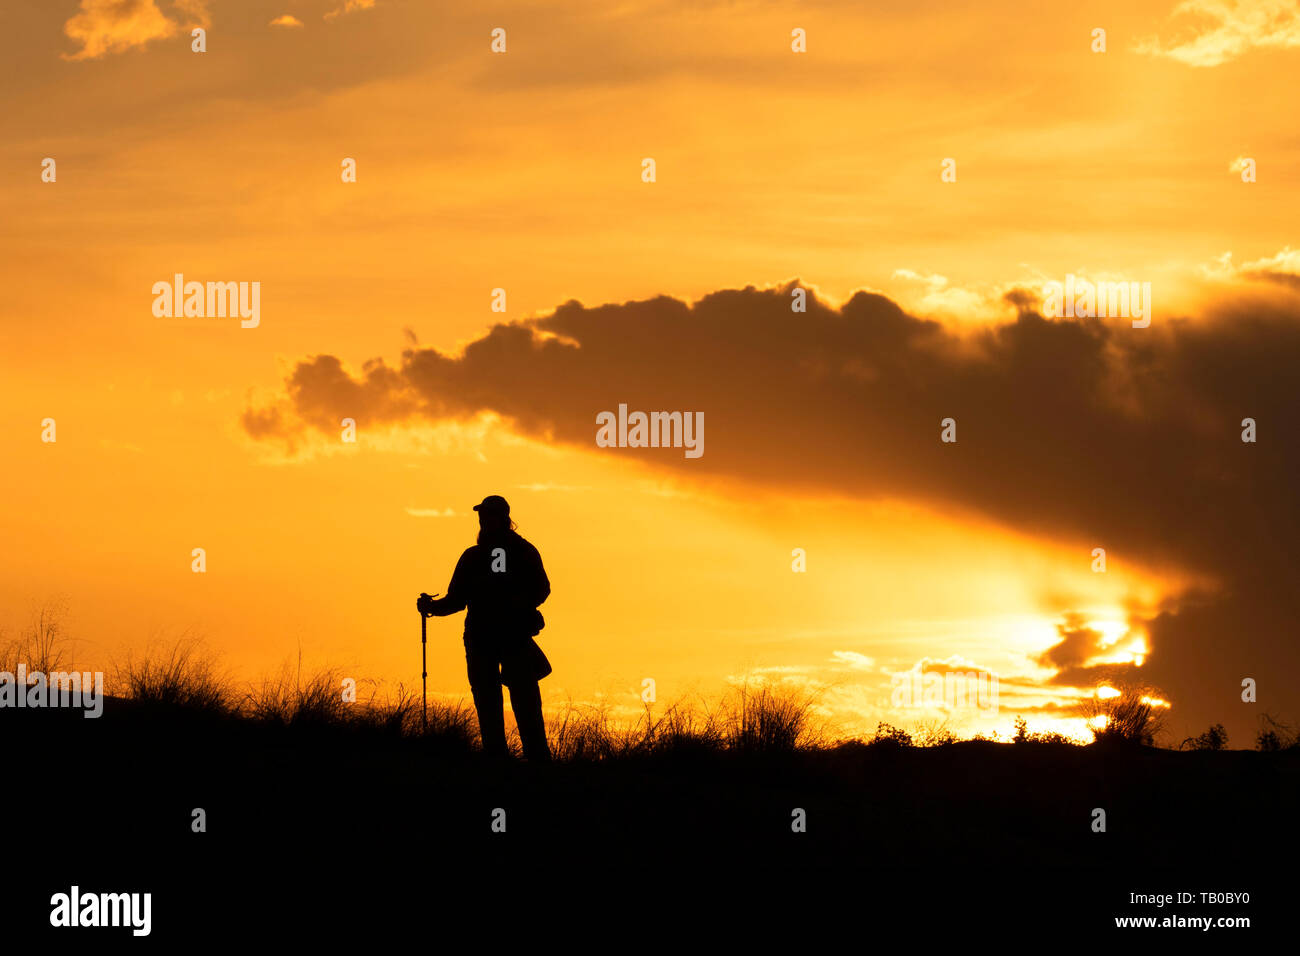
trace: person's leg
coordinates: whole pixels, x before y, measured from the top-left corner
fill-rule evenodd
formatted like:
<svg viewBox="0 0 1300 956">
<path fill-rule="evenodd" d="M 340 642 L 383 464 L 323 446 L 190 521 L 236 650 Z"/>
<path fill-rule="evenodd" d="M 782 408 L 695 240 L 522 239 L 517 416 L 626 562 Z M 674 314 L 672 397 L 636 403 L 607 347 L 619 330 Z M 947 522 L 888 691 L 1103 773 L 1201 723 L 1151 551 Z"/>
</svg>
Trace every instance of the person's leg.
<svg viewBox="0 0 1300 956">
<path fill-rule="evenodd" d="M 504 756 L 508 754 L 504 728 L 503 699 L 500 682 L 496 681 L 470 685 L 477 714 L 483 750 L 485 754 L 496 756 Z"/>
<path fill-rule="evenodd" d="M 531 762 L 545 762 L 551 760 L 551 755 L 545 732 L 539 685 L 536 681 L 515 681 L 509 685 L 511 704 L 519 731 L 525 757 Z"/>
<path fill-rule="evenodd" d="M 466 639 L 465 643 L 468 675 L 478 720 L 483 752 L 493 756 L 506 756 L 508 752 L 505 737 L 502 693 L 499 666 L 494 656 L 478 642 Z"/>
</svg>

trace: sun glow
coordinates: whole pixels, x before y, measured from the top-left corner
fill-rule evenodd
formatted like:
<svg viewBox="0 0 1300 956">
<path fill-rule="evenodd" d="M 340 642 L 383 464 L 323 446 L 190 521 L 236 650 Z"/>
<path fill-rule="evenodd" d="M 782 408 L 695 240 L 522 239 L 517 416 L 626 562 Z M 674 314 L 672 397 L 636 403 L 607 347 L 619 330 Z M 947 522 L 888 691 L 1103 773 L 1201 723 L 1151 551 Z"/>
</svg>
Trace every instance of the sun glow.
<svg viewBox="0 0 1300 956">
<path fill-rule="evenodd" d="M 1133 627 L 1126 620 L 1106 619 L 1088 622 L 1088 628 L 1099 634 L 1098 647 L 1101 652 L 1090 659 L 1090 665 L 1107 664 L 1130 664 L 1141 667 L 1149 651 L 1145 634 Z"/>
</svg>

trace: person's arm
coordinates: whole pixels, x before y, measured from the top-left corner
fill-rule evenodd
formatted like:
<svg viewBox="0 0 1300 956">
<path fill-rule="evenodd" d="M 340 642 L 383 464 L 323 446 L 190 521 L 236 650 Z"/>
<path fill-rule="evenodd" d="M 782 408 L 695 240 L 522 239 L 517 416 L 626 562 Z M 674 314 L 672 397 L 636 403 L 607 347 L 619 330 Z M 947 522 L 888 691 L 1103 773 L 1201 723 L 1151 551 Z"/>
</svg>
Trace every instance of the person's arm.
<svg viewBox="0 0 1300 956">
<path fill-rule="evenodd" d="M 535 560 L 535 570 L 534 591 L 531 596 L 533 609 L 539 607 L 549 596 L 551 589 L 548 577 L 545 572 L 540 553 L 534 547 L 533 552 Z"/>
<path fill-rule="evenodd" d="M 467 550 L 460 558 L 455 569 L 445 597 L 431 600 L 427 604 L 428 613 L 432 616 L 447 616 L 466 609 L 468 596 L 467 579 L 467 556 L 471 553 Z"/>
</svg>

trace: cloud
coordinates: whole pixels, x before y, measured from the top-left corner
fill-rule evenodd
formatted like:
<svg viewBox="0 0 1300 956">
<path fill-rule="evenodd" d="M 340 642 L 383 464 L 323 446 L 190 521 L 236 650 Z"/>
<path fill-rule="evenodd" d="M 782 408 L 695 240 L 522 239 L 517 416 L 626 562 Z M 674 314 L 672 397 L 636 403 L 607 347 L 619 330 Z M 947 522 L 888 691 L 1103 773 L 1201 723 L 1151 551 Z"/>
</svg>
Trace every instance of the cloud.
<svg viewBox="0 0 1300 956">
<path fill-rule="evenodd" d="M 1274 255 L 1254 260 L 1238 266 L 1233 261 L 1233 255 L 1229 250 L 1200 268 L 1202 275 L 1216 282 L 1228 284 L 1254 282 L 1266 283 L 1292 290 L 1300 290 L 1300 250 L 1294 250 L 1287 246 Z"/>
<path fill-rule="evenodd" d="M 1109 681 L 1123 681 L 1134 676 L 1145 663 L 1148 649 L 1142 628 L 1131 626 L 1126 632 L 1109 637 L 1082 613 L 1069 610 L 1057 628 L 1061 640 L 1038 657 L 1036 663 L 1042 667 L 1056 669 L 1048 683 L 1058 686 L 1092 688 Z"/>
<path fill-rule="evenodd" d="M 991 670 L 980 666 L 972 660 L 954 654 L 944 659 L 924 657 L 918 660 L 906 670 L 902 670 L 890 672 L 892 676 L 901 676 L 913 672 L 944 674 L 968 673 L 972 671 L 983 672 L 993 674 Z"/>
<path fill-rule="evenodd" d="M 206 27 L 210 26 L 210 15 L 208 9 L 208 0 L 172 0 L 172 6 L 195 25 Z"/>
<path fill-rule="evenodd" d="M 277 26 L 289 28 L 300 28 L 304 26 L 303 22 L 292 15 L 288 14 L 284 14 L 268 22 L 270 26 Z"/>
<path fill-rule="evenodd" d="M 425 518 L 430 517 L 456 517 L 458 513 L 450 508 L 440 510 L 435 508 L 431 509 L 424 509 L 407 507 L 405 511 L 408 515 Z"/>
<path fill-rule="evenodd" d="M 79 11 L 64 24 L 64 33 L 82 45 L 74 54 L 63 54 L 63 59 L 74 60 L 92 59 L 146 45 L 153 40 L 173 36 L 184 25 L 186 29 L 210 24 L 205 0 L 174 0 L 171 6 L 181 17 L 180 21 L 171 19 L 159 9 L 155 0 L 81 0 Z"/>
<path fill-rule="evenodd" d="M 943 318 L 958 318 L 979 315 L 987 316 L 991 309 L 997 308 L 1006 290 L 979 291 L 953 286 L 945 276 L 934 274 L 921 274 L 909 269 L 895 269 L 891 278 L 915 285 L 920 291 L 907 302 L 923 314 Z"/>
<path fill-rule="evenodd" d="M 1176 6 L 1170 16 L 1172 36 L 1167 41 L 1155 36 L 1139 42 L 1135 49 L 1139 53 L 1170 58 L 1194 67 L 1214 67 L 1233 60 L 1256 48 L 1300 48 L 1300 9 L 1293 0 L 1185 0 Z"/>
<path fill-rule="evenodd" d="M 295 441 L 314 432 L 331 433 L 343 416 L 373 427 L 470 420 L 490 413 L 515 432 L 560 448 L 636 461 L 687 484 L 722 479 L 798 492 L 911 499 L 956 514 L 975 513 L 1051 541 L 1077 544 L 1083 563 L 1102 545 L 1112 563 L 1169 568 L 1218 584 L 1188 615 L 1172 605 L 1153 622 L 1144 675 L 1162 674 L 1172 697 L 1217 680 L 1219 701 L 1244 674 L 1222 671 L 1212 649 L 1233 646 L 1235 659 L 1276 675 L 1300 667 L 1290 630 L 1300 609 L 1291 574 L 1300 564 L 1300 497 L 1294 494 L 1300 447 L 1291 437 L 1300 417 L 1300 393 L 1291 384 L 1300 360 L 1300 305 L 1283 289 L 1269 299 L 1217 303 L 1195 318 L 1161 318 L 1144 330 L 1125 320 L 1045 319 L 1028 289 L 1007 297 L 1020 310 L 1013 320 L 961 330 L 909 315 L 884 296 L 861 292 L 837 309 L 809 294 L 807 313 L 791 313 L 792 283 L 777 288 L 718 291 L 691 304 L 667 297 L 588 308 L 573 300 L 541 318 L 496 325 L 456 356 L 430 348 L 407 348 L 396 368 L 377 358 L 350 373 L 336 355 L 319 355 L 299 361 L 278 401 L 246 409 L 243 427 L 256 438 Z M 686 460 L 677 449 L 597 448 L 596 415 L 624 403 L 631 409 L 703 411 L 707 439 L 704 457 Z M 1096 675 L 1088 653 L 1099 638 L 1077 623 L 1046 661 L 1087 685 Z M 1260 272 L 1294 267 L 1293 252 L 1250 265 Z M 1214 631 L 1225 624 L 1230 601 L 1250 630 Z M 940 442 L 940 421 L 955 418 L 958 442 Z M 1242 419 L 1255 418 L 1261 439 L 1242 443 Z M 1184 639 L 1204 653 L 1184 657 L 1177 649 Z M 1297 689 L 1279 690 L 1294 706 Z"/>
<path fill-rule="evenodd" d="M 850 668 L 864 670 L 873 670 L 875 666 L 874 659 L 858 652 L 837 650 L 832 652 L 832 659 L 840 663 L 847 664 Z"/>
<path fill-rule="evenodd" d="M 1240 268 L 1240 273 L 1247 278 L 1273 282 L 1300 289 L 1300 250 L 1293 250 L 1288 246 L 1275 255 L 1243 264 Z"/>
<path fill-rule="evenodd" d="M 344 5 L 328 12 L 324 16 L 325 21 L 332 20 L 343 15 L 364 10 L 372 9 L 375 5 L 376 0 L 345 0 Z"/>
<path fill-rule="evenodd" d="M 166 37 L 175 33 L 178 27 L 160 11 L 152 0 L 137 0 L 123 3 L 118 0 L 82 0 L 80 11 L 65 23 L 64 33 L 81 44 L 81 49 L 72 55 L 65 54 L 63 58 L 73 60 L 90 59 L 144 45 L 152 40 Z"/>
<path fill-rule="evenodd" d="M 1082 665 L 1099 654 L 1103 647 L 1104 637 L 1101 632 L 1086 625 L 1083 615 L 1077 612 L 1069 612 L 1066 616 L 1066 621 L 1057 627 L 1062 640 L 1042 654 L 1038 661 L 1041 665 L 1060 669 Z"/>
</svg>

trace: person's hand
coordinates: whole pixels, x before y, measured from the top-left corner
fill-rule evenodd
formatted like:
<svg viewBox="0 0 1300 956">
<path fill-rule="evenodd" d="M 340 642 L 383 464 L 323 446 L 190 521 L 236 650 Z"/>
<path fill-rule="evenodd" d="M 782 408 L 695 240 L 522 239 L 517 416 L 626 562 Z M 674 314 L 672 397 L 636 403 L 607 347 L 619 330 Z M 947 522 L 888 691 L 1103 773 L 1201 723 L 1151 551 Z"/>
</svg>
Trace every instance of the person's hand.
<svg viewBox="0 0 1300 956">
<path fill-rule="evenodd" d="M 417 610 L 423 617 L 431 616 L 433 612 L 433 602 L 435 597 L 422 592 L 417 601 Z"/>
</svg>

